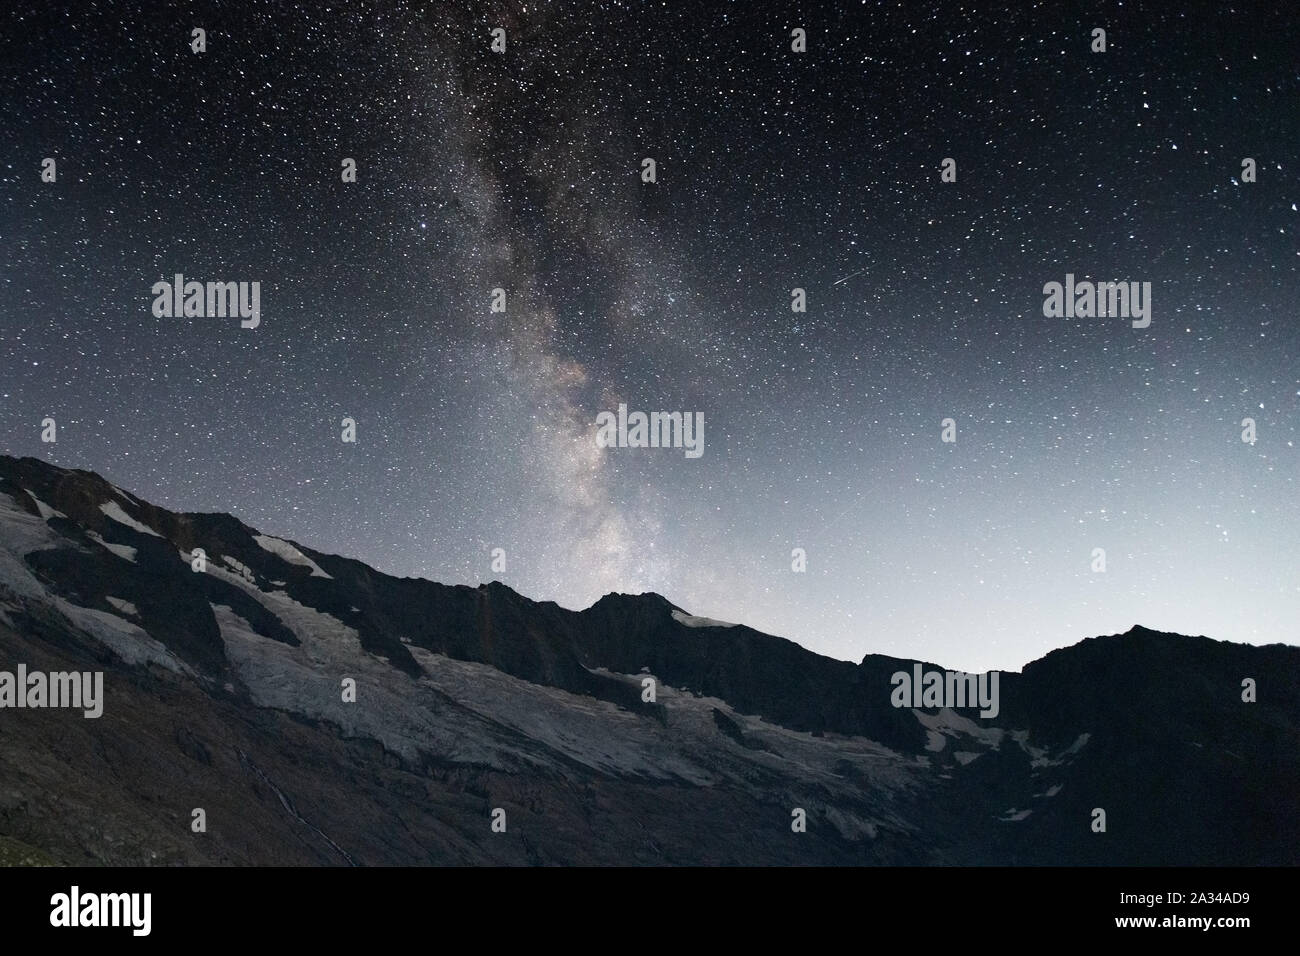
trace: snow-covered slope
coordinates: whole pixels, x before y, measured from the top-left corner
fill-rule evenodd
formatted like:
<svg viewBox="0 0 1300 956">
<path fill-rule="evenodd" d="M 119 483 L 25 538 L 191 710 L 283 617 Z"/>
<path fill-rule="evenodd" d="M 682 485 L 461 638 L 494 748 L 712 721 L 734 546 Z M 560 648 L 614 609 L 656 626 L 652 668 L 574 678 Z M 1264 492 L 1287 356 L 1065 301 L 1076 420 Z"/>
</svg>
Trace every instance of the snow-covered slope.
<svg viewBox="0 0 1300 956">
<path fill-rule="evenodd" d="M 1178 797 L 1153 796 L 1112 756 L 1127 747 L 1156 748 L 1170 773 L 1194 778 L 1226 760 L 1243 760 L 1282 783 L 1297 763 L 1284 752 L 1296 724 L 1297 653 L 1140 632 L 1058 652 L 1002 680 L 1002 713 L 993 721 L 968 710 L 894 708 L 889 675 L 914 663 L 870 656 L 859 665 L 817 657 L 791 642 L 683 611 L 657 595 L 609 595 L 582 613 L 534 603 L 498 583 L 471 588 L 389 578 L 361 564 L 256 532 L 227 515 L 174 515 L 127 494 L 97 476 L 0 456 L 0 671 L 11 661 L 106 672 L 105 714 L 92 730 L 59 713 L 0 711 L 1 821 L 19 819 L 5 802 L 24 794 L 26 838 L 70 860 L 90 847 L 106 861 L 904 863 L 1093 860 L 1088 813 L 1105 804 L 1122 824 L 1153 800 L 1177 818 Z M 1137 695 L 1110 699 L 1088 676 L 1115 673 L 1116 640 L 1134 661 L 1188 659 L 1190 671 L 1231 683 L 1238 673 L 1290 674 L 1292 696 L 1245 714 L 1213 699 L 1178 705 L 1195 716 L 1195 734 L 1172 717 L 1157 673 L 1150 705 Z M 1217 805 L 1228 843 L 1204 835 L 1197 854 L 1290 854 L 1298 841 L 1271 846 L 1231 809 L 1231 791 Z M 113 851 L 100 844 L 96 820 L 59 797 L 67 786 L 82 787 L 130 839 Z M 201 800 L 220 808 L 222 824 L 204 844 L 178 839 L 189 808 Z M 484 820 L 494 806 L 508 807 L 518 839 L 493 841 Z M 1251 750 L 1260 716 L 1275 728 L 1271 751 Z M 1177 860 L 1186 839 L 1175 834 L 1157 845 L 1165 860 Z M 1165 839 L 1144 816 L 1141 840 Z M 800 809 L 809 823 L 804 832 L 789 826 Z M 1114 700 L 1138 701 L 1131 714 Z"/>
</svg>

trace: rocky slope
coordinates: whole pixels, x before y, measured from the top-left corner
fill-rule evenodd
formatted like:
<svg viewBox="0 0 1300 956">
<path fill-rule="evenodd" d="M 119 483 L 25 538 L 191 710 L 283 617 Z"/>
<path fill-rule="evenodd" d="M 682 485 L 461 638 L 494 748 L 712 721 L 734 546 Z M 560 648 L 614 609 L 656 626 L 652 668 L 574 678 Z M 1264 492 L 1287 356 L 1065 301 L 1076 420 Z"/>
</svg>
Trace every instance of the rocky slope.
<svg viewBox="0 0 1300 956">
<path fill-rule="evenodd" d="M 0 457 L 0 671 L 104 671 L 104 714 L 92 720 L 73 710 L 0 708 L 0 863 L 203 864 L 1240 864 L 1300 862 L 1300 647 L 1244 646 L 1143 630 L 1085 641 L 1000 677 L 1000 714 L 893 707 L 889 675 L 914 663 L 871 654 L 858 665 L 820 657 L 787 640 L 693 616 L 658 595 L 608 595 L 580 613 L 529 600 L 498 583 L 473 588 L 386 576 L 359 562 L 260 534 L 227 514 L 171 514 L 87 472 L 60 469 L 37 460 Z M 1241 701 L 1241 681 L 1257 680 L 1258 702 Z M 1106 833 L 1092 831 L 1092 810 L 1106 809 Z M 790 827 L 795 808 L 806 812 L 806 833 Z M 204 810 L 206 833 L 191 829 L 194 809 Z M 505 833 L 491 829 L 496 808 L 505 810 Z M 356 681 L 355 701 L 345 700 L 343 680 Z M 192 569 L 195 548 L 207 555 L 203 571 Z"/>
</svg>

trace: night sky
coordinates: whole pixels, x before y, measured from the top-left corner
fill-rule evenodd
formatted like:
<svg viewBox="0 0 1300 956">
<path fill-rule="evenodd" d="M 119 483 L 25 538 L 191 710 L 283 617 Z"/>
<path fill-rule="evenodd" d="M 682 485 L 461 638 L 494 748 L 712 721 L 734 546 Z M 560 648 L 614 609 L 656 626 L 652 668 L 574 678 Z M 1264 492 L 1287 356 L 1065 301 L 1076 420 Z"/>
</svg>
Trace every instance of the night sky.
<svg viewBox="0 0 1300 956">
<path fill-rule="evenodd" d="M 1290 4 L 1252 6 L 1103 3 L 317 3 L 131 4 L 77 0 L 67 5 L 7 3 L 0 30 L 0 451 L 87 469 L 171 510 L 229 511 L 257 528 L 394 573 L 468 585 L 498 578 L 530 597 L 583 608 L 607 591 L 657 591 L 694 614 L 749 624 L 841 659 L 886 652 L 968 669 L 1017 668 L 1050 649 L 1136 624 L 1236 641 L 1296 643 L 1300 621 L 1300 176 L 1300 13 Z M 242 329 L 238 318 L 155 318 L 151 286 L 178 273 L 197 281 L 261 281 L 261 325 Z M 1125 317 L 1045 318 L 1043 285 L 1075 280 L 1151 282 L 1151 326 L 1136 330 Z M 702 413 L 705 451 L 596 447 L 596 414 L 628 409 Z M 57 444 L 41 443 L 44 417 L 57 420 Z M 207 52 L 190 51 L 192 28 L 206 29 Z M 342 418 L 356 419 L 356 444 L 341 442 Z M 807 53 L 791 51 L 793 28 L 807 30 Z M 807 313 L 791 311 L 793 288 L 806 289 Z M 490 311 L 494 287 L 507 291 L 506 313 Z M 43 158 L 56 158 L 57 181 L 41 182 Z M 945 157 L 957 160 L 957 182 L 940 181 Z M 506 28 L 506 53 L 489 49 L 496 26 Z M 1256 444 L 1241 441 L 1244 417 L 1256 419 Z M 342 182 L 342 159 L 356 159 L 357 182 Z M 1245 157 L 1257 161 L 1257 182 L 1240 181 Z M 642 182 L 643 158 L 656 160 L 657 183 Z M 807 572 L 791 570 L 793 548 L 806 549 Z M 955 419 L 956 442 L 941 442 L 942 419 Z M 1107 52 L 1090 51 L 1096 27 L 1106 29 Z M 1107 571 L 1093 572 L 1093 548 L 1105 548 Z"/>
</svg>

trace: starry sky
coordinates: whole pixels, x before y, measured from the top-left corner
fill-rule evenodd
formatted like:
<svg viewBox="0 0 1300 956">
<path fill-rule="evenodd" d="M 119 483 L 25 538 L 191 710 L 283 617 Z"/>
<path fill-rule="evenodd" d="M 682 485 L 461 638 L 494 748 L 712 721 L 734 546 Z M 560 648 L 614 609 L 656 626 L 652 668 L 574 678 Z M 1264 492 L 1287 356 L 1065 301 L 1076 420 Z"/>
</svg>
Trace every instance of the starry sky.
<svg viewBox="0 0 1300 956">
<path fill-rule="evenodd" d="M 1236 641 L 1296 643 L 1300 634 L 1300 315 L 1300 13 L 1276 6 L 1085 3 L 364 2 L 28 3 L 0 11 L 0 451 L 91 470 L 171 510 L 229 511 L 257 528 L 397 574 L 470 585 L 497 578 L 530 597 L 580 609 L 608 591 L 657 591 L 693 613 L 754 626 L 840 659 L 887 652 L 969 670 L 1018 667 L 1051 649 L 1136 624 Z M 261 326 L 249 330 L 232 318 L 154 318 L 151 286 L 178 273 L 200 281 L 261 281 Z M 1140 331 L 1122 317 L 1044 318 L 1043 285 L 1075 279 L 1152 282 L 1152 325 Z M 618 408 L 702 413 L 705 451 L 596 447 L 594 421 Z M 46 415 L 58 422 L 57 444 L 39 440 Z M 57 182 L 40 181 L 42 158 L 56 158 Z M 340 441 L 342 418 L 356 420 L 357 443 Z M 207 52 L 190 51 L 192 28 L 206 29 Z M 493 288 L 507 290 L 506 313 L 490 311 Z M 1256 419 L 1256 444 L 1241 441 L 1243 417 Z M 1244 157 L 1257 161 L 1257 182 L 1240 181 Z M 791 51 L 792 29 L 807 30 L 807 52 Z M 807 313 L 791 311 L 793 288 L 806 289 Z M 492 28 L 506 29 L 506 52 L 490 50 Z M 357 160 L 357 182 L 342 182 L 343 158 Z M 940 181 L 946 157 L 957 160 L 957 182 Z M 506 571 L 492 572 L 490 549 L 505 549 Z M 642 182 L 643 158 L 656 160 L 657 182 Z M 1107 30 L 1107 52 L 1091 52 L 1096 27 Z M 941 442 L 942 419 L 956 421 L 956 442 Z M 792 571 L 792 548 L 806 550 L 807 571 Z M 1105 548 L 1107 571 L 1093 572 L 1093 548 Z"/>
</svg>

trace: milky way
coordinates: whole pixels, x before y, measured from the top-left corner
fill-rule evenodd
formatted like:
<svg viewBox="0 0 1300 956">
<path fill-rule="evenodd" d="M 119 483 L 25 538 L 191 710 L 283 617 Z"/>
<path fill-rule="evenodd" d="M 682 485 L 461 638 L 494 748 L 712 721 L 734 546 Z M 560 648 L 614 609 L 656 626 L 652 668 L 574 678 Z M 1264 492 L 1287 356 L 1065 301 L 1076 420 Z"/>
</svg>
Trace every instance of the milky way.
<svg viewBox="0 0 1300 956">
<path fill-rule="evenodd" d="M 1054 647 L 1136 624 L 1239 641 L 1296 643 L 1300 616 L 1296 443 L 1300 406 L 1297 21 L 1224 5 L 1197 16 L 1111 4 L 455 3 L 146 5 L 104 2 L 3 12 L 0 223 L 0 450 L 91 470 L 169 509 L 231 512 L 257 528 L 396 573 L 467 585 L 498 578 L 530 597 L 582 608 L 607 591 L 658 591 L 692 613 L 749 624 L 840 658 L 890 652 L 969 669 L 1016 667 Z M 261 282 L 261 323 L 151 315 L 150 286 L 179 272 L 198 280 Z M 619 407 L 702 414 L 705 453 L 596 445 L 596 416 Z M 1044 314 L 1044 284 L 1078 280 L 1151 283 L 1151 321 Z M 46 416 L 58 422 L 57 444 L 40 441 Z M 356 421 L 356 443 L 340 441 L 342 419 Z M 56 159 L 57 180 L 41 182 L 44 158 Z M 193 28 L 206 30 L 206 51 L 191 51 Z"/>
</svg>

